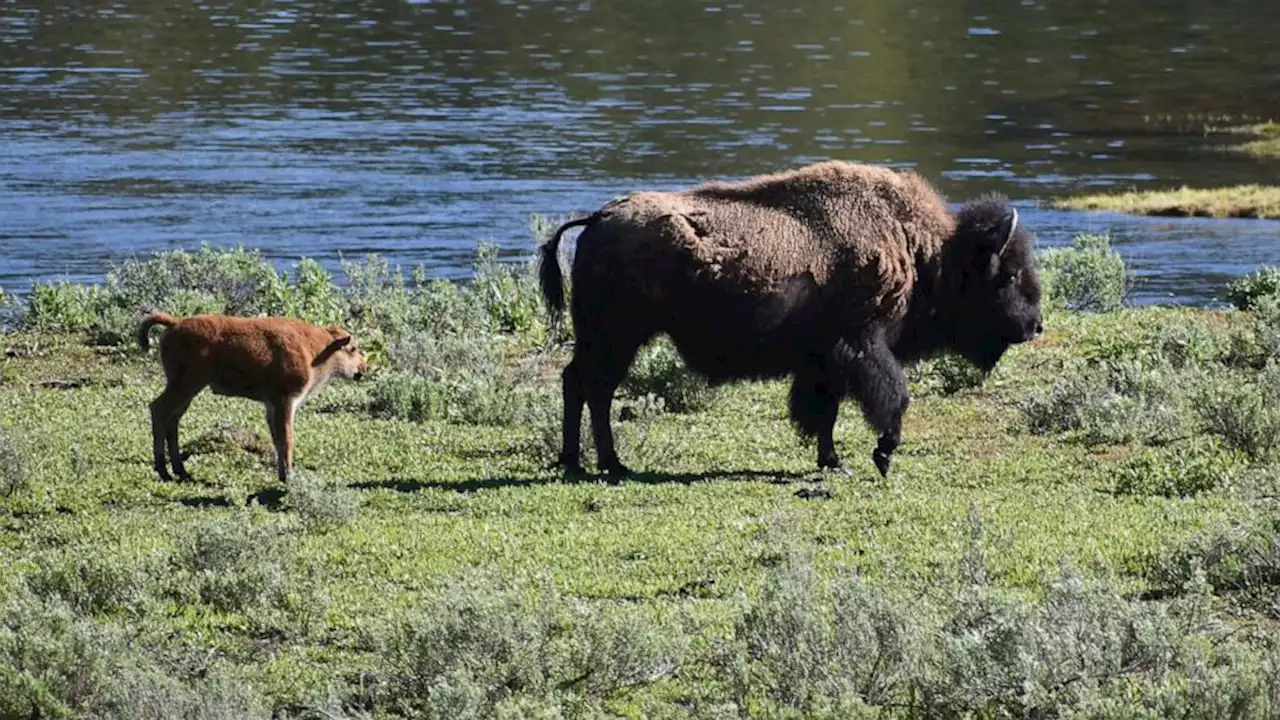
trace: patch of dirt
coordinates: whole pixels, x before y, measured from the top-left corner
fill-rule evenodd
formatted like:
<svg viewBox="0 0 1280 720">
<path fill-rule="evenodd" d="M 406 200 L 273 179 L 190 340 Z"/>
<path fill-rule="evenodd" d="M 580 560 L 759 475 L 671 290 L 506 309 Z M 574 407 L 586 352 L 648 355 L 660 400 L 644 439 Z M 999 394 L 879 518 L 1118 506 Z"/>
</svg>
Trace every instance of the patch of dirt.
<svg viewBox="0 0 1280 720">
<path fill-rule="evenodd" d="M 199 436 L 187 444 L 184 456 L 207 454 L 224 454 L 245 453 L 257 456 L 264 460 L 273 459 L 275 452 L 271 442 L 255 432 L 229 424 L 225 424 L 216 429 Z"/>
</svg>

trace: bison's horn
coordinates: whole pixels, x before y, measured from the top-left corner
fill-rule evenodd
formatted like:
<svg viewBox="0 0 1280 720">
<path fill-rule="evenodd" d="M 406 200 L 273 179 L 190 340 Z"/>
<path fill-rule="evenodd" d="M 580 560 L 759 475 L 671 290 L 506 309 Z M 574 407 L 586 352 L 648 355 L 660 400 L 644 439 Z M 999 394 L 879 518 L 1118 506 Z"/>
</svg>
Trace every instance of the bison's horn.
<svg viewBox="0 0 1280 720">
<path fill-rule="evenodd" d="M 1018 213 L 1016 208 L 1011 208 L 1012 218 L 1010 223 L 1009 232 L 1007 237 L 996 256 L 1001 258 L 1014 236 L 1018 222 Z"/>
</svg>

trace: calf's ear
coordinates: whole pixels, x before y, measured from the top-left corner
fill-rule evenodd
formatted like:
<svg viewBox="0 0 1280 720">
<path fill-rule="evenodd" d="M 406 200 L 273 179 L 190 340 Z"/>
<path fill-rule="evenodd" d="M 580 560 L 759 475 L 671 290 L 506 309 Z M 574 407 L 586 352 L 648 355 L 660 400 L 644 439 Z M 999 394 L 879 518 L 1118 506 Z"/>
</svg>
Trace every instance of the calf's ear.
<svg viewBox="0 0 1280 720">
<path fill-rule="evenodd" d="M 318 366 L 324 363 L 327 359 L 347 345 L 352 341 L 352 335 L 345 335 L 334 339 L 316 356 L 312 362 L 312 366 Z"/>
</svg>

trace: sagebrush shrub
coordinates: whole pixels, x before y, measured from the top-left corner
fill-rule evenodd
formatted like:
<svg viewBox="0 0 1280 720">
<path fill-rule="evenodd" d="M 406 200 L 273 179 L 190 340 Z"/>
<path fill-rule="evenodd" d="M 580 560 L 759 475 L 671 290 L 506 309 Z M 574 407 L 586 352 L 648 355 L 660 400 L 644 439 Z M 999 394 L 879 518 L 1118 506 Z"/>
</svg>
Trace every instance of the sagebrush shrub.
<svg viewBox="0 0 1280 720">
<path fill-rule="evenodd" d="M 436 420 L 482 425 L 508 425 L 522 423 L 536 415 L 536 407 L 546 401 L 550 390 L 546 387 L 529 382 L 506 363 L 507 343 L 501 336 L 436 336 L 414 333 L 388 347 L 388 359 L 397 370 L 378 376 L 370 390 L 374 412 L 415 421 Z"/>
<path fill-rule="evenodd" d="M 912 717 L 1269 717 L 1280 680 L 1275 651 L 1233 637 L 1211 614 L 1212 595 L 1201 574 L 1187 579 L 1172 603 L 1130 600 L 1104 584 L 1089 583 L 1068 569 L 1046 585 L 1043 599 L 1032 600 L 991 587 L 983 580 L 989 573 L 964 570 L 957 585 L 940 581 L 931 591 L 912 598 L 896 598 L 875 587 L 842 577 L 824 581 L 808 566 L 797 567 L 791 561 L 772 569 L 758 599 L 748 602 L 736 621 L 733 646 L 714 658 L 731 705 L 742 715 L 817 717 L 897 716 Z"/>
<path fill-rule="evenodd" d="M 1078 311 L 1109 312 L 1122 307 L 1129 288 L 1129 279 L 1124 259 L 1111 247 L 1109 236 L 1082 234 L 1073 239 L 1071 247 L 1048 249 L 1039 254 L 1038 260 L 1045 290 L 1047 304 Z"/>
<path fill-rule="evenodd" d="M 1205 429 L 1223 440 L 1228 446 L 1242 451 L 1255 460 L 1266 461 L 1275 458 L 1280 450 L 1280 364 L 1272 362 L 1261 374 L 1247 376 L 1219 375 L 1204 383 L 1197 394 L 1196 407 Z"/>
<path fill-rule="evenodd" d="M 0 428 L 0 496 L 8 498 L 27 488 L 29 483 L 29 478 L 26 472 L 25 462 L 21 452 L 10 435 Z"/>
<path fill-rule="evenodd" d="M 913 364 L 906 370 L 911 381 L 921 383 L 926 391 L 935 391 L 945 396 L 953 395 L 964 390 L 980 387 L 986 379 L 986 375 L 982 370 L 959 355 L 949 353 Z"/>
<path fill-rule="evenodd" d="M 1217 595 L 1235 594 L 1247 604 L 1268 612 L 1274 612 L 1280 590 L 1280 522 L 1273 518 L 1250 525 L 1221 525 L 1197 534 L 1178 546 L 1165 550 L 1147 571 L 1148 579 L 1158 586 L 1177 593 L 1201 573 Z"/>
<path fill-rule="evenodd" d="M 289 283 L 260 252 L 243 248 L 223 249 L 203 245 L 197 250 L 160 252 L 147 259 L 127 261 L 116 266 L 108 273 L 107 284 L 113 304 L 133 313 L 145 310 L 158 310 L 180 314 L 196 311 L 216 311 L 237 315 L 284 314 Z"/>
<path fill-rule="evenodd" d="M 284 499 L 284 507 L 297 513 L 309 528 L 323 530 L 347 524 L 358 514 L 362 501 L 360 493 L 349 488 L 330 485 L 306 471 L 297 471 L 290 475 L 288 491 Z"/>
<path fill-rule="evenodd" d="M 1179 372 L 1165 364 L 1129 359 L 1082 363 L 1070 368 L 1047 389 L 1035 389 L 1020 403 L 1020 409 L 1030 431 L 1033 435 L 1073 431 L 1079 440 L 1088 444 L 1121 443 L 1136 440 L 1151 444 L 1159 444 L 1185 436 L 1192 424 L 1186 388 L 1195 378 Z"/>
<path fill-rule="evenodd" d="M 21 585 L 6 588 L 0 610 L 0 718 L 86 717 L 107 720 L 165 720 L 179 717 L 194 720 L 264 720 L 271 716 L 265 703 L 245 680 L 230 677 L 223 663 L 201 660 L 202 672 L 189 678 L 174 674 L 172 667 L 156 661 L 124 628 L 83 615 L 56 597 L 39 597 Z"/>
<path fill-rule="evenodd" d="M 1253 305 L 1255 337 L 1265 357 L 1274 362 L 1280 362 L 1280 292 L 1260 297 Z"/>
<path fill-rule="evenodd" d="M 848 575 L 833 583 L 820 580 L 810 563 L 791 556 L 769 574 L 758 598 L 747 607 L 734 624 L 739 658 L 728 666 L 725 679 L 739 707 L 759 707 L 775 714 L 785 708 L 799 710 L 807 716 L 847 717 L 897 699 L 916 675 L 925 640 L 924 627 L 910 619 L 900 602 Z"/>
<path fill-rule="evenodd" d="M 27 577 L 27 585 L 40 597 L 61 599 L 79 614 L 100 614 L 134 608 L 146 598 L 151 586 L 151 570 L 146 561 L 112 552 L 87 553 L 78 550 L 71 552 L 48 552 L 39 557 L 38 568 Z"/>
<path fill-rule="evenodd" d="M 281 561 L 281 545 L 278 532 L 267 524 L 253 522 L 250 511 L 237 511 L 233 514 L 201 522 L 177 537 L 171 561 L 171 579 L 168 590 L 188 602 L 206 604 L 221 611 L 237 612 L 256 608 L 270 595 L 279 595 L 286 581 Z"/>
<path fill-rule="evenodd" d="M 386 710 L 430 718 L 474 718 L 500 716 L 536 708 L 555 714 L 576 707 L 576 714 L 594 715 L 586 710 L 624 688 L 640 687 L 671 675 L 681 664 L 685 650 L 683 636 L 622 607 L 609 611 L 566 598 L 547 587 L 530 587 L 525 583 L 507 583 L 493 577 L 450 582 L 446 588 L 428 595 L 419 609 L 401 615 L 377 640 L 383 665 L 377 674 L 386 680 L 377 697 Z"/>
</svg>

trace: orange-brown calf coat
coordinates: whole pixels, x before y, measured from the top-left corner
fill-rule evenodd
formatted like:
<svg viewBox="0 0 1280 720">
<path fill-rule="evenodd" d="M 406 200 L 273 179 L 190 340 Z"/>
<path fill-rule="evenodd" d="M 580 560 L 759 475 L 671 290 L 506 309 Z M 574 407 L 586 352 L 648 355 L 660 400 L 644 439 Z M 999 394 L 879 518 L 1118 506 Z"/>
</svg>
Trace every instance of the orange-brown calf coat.
<svg viewBox="0 0 1280 720">
<path fill-rule="evenodd" d="M 322 389 L 334 376 L 357 379 L 366 371 L 366 359 L 348 332 L 336 326 L 320 327 L 297 319 L 273 317 L 246 318 L 218 315 L 198 315 L 181 319 L 160 313 L 152 313 L 142 320 L 138 330 L 138 343 L 145 352 L 149 346 L 149 332 L 155 324 L 169 327 L 160 340 L 160 356 L 167 382 L 165 389 L 151 404 L 151 413 L 155 469 L 162 480 L 170 480 L 165 457 L 166 444 L 174 473 L 181 479 L 190 479 L 179 450 L 178 425 L 193 399 L 207 386 L 216 394 L 259 400 L 266 406 L 267 418 L 277 453 L 278 476 L 283 483 L 292 469 L 295 412 L 308 396 Z"/>
</svg>

